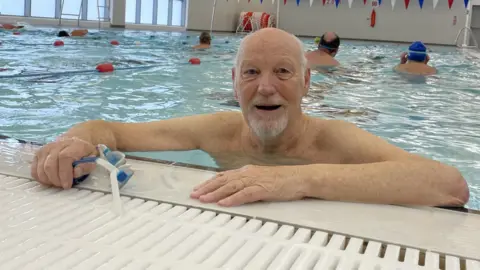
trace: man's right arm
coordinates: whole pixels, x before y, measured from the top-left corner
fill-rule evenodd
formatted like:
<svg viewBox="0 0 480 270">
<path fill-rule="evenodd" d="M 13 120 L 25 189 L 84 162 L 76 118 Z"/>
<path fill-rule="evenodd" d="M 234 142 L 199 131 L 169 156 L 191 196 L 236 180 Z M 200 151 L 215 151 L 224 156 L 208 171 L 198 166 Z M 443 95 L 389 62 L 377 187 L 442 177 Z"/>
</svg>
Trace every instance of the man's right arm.
<svg viewBox="0 0 480 270">
<path fill-rule="evenodd" d="M 31 169 L 32 177 L 43 184 L 66 188 L 72 187 L 72 179 L 89 173 L 95 168 L 94 164 L 87 163 L 78 165 L 73 170 L 72 163 L 84 157 L 98 155 L 95 145 L 103 144 L 114 150 L 125 151 L 156 151 L 206 149 L 211 149 L 212 145 L 220 145 L 225 146 L 231 135 L 237 131 L 236 127 L 242 118 L 237 112 L 221 112 L 219 113 L 189 116 L 149 122 L 137 123 L 131 123 L 109 122 L 101 120 L 93 120 L 78 124 L 59 137 L 56 142 L 47 144 L 37 151 L 32 162 Z"/>
</svg>

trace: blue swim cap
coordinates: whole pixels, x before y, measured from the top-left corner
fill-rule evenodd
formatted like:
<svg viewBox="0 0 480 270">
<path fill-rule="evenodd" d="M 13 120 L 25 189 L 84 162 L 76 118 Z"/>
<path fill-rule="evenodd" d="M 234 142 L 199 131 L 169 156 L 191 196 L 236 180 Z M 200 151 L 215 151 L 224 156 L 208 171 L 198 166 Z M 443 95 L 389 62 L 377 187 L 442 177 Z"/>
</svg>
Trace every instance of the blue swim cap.
<svg viewBox="0 0 480 270">
<path fill-rule="evenodd" d="M 427 50 L 424 44 L 420 41 L 414 41 L 409 47 L 408 60 L 420 62 L 424 62 L 426 58 L 427 54 L 426 51 Z"/>
</svg>

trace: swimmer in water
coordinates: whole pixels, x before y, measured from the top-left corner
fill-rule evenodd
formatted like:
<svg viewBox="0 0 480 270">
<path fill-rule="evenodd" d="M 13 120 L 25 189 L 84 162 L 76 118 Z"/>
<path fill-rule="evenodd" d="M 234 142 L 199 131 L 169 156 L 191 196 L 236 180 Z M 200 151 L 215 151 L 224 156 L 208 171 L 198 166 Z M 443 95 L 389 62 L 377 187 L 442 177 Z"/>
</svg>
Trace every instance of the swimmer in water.
<svg viewBox="0 0 480 270">
<path fill-rule="evenodd" d="M 16 26 L 12 24 L 0 24 L 0 29 L 10 30 L 21 29 L 25 27 L 21 25 L 17 26 Z"/>
<path fill-rule="evenodd" d="M 409 53 L 404 52 L 401 56 L 400 64 L 393 69 L 398 72 L 416 75 L 420 75 L 424 76 L 429 75 L 433 75 L 437 73 L 436 68 L 429 66 L 428 63 L 430 59 L 429 55 L 427 53 L 427 49 L 425 45 L 420 41 L 416 41 L 411 44 L 409 48 Z"/>
<path fill-rule="evenodd" d="M 211 47 L 211 37 L 209 33 L 207 32 L 202 32 L 199 38 L 199 44 L 194 46 L 193 45 L 193 49 L 207 49 Z"/>
<path fill-rule="evenodd" d="M 78 30 L 73 30 L 70 34 L 66 31 L 63 30 L 59 32 L 57 36 L 60 37 L 83 37 L 88 34 L 88 30 L 86 29 L 76 29 Z"/>
<path fill-rule="evenodd" d="M 321 67 L 321 68 L 330 67 L 335 67 L 341 65 L 335 58 L 339 48 L 340 44 L 340 38 L 333 32 L 327 32 L 323 35 L 322 35 L 319 41 L 317 50 L 308 52 L 305 55 L 308 61 L 309 66 L 312 68 Z"/>
</svg>

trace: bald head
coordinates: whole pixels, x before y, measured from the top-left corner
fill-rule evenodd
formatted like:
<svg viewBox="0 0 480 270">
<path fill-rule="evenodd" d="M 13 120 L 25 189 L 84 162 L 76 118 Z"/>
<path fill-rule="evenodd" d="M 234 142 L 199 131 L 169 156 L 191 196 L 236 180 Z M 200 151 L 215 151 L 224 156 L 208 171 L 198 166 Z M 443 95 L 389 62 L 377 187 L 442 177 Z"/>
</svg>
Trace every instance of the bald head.
<svg viewBox="0 0 480 270">
<path fill-rule="evenodd" d="M 322 35 L 322 36 L 318 45 L 318 49 L 322 50 L 327 52 L 333 56 L 335 56 L 336 53 L 340 45 L 340 39 L 338 35 L 336 33 L 332 32 L 327 32 Z"/>
<path fill-rule="evenodd" d="M 338 36 L 333 32 L 325 32 L 323 36 L 324 40 L 328 42 L 332 42 L 334 40 L 338 38 Z"/>
<path fill-rule="evenodd" d="M 303 73 L 307 66 L 307 59 L 305 59 L 303 42 L 293 35 L 283 30 L 275 28 L 264 28 L 250 34 L 243 38 L 238 49 L 235 61 L 235 68 L 239 69 L 241 62 L 248 52 L 258 52 L 262 51 L 267 52 L 277 52 L 280 54 L 287 54 L 294 57 L 300 64 Z"/>
</svg>

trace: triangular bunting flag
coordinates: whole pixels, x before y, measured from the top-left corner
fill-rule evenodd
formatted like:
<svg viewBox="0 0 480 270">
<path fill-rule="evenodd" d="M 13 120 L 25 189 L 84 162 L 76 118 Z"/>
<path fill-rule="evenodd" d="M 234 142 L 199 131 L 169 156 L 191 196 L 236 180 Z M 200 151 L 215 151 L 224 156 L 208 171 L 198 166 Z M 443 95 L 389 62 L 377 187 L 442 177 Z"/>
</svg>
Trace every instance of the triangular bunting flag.
<svg viewBox="0 0 480 270">
<path fill-rule="evenodd" d="M 275 0 L 272 0 L 272 4 L 276 3 L 275 2 Z"/>
<path fill-rule="evenodd" d="M 335 0 L 335 3 L 337 9 L 340 1 L 341 0 Z"/>
<path fill-rule="evenodd" d="M 314 0 L 310 0 L 310 8 L 312 5 Z"/>
<path fill-rule="evenodd" d="M 422 10 L 423 6 L 424 0 L 419 0 L 419 5 Z"/>
<path fill-rule="evenodd" d="M 454 1 L 455 0 L 448 0 L 448 4 L 450 9 L 451 9 L 452 5 Z"/>
<path fill-rule="evenodd" d="M 300 0 L 296 0 L 297 6 L 299 6 L 300 2 Z"/>
<path fill-rule="evenodd" d="M 287 1 L 288 0 L 284 0 L 284 5 L 286 5 Z"/>
<path fill-rule="evenodd" d="M 364 4 L 365 6 L 367 2 L 367 0 L 363 0 Z"/>
<path fill-rule="evenodd" d="M 464 0 L 465 9 L 466 8 L 468 8 L 469 0 Z"/>
<path fill-rule="evenodd" d="M 435 9 L 438 3 L 438 0 L 433 0 L 433 9 Z"/>
<path fill-rule="evenodd" d="M 350 8 L 351 8 L 353 1 L 354 0 L 348 0 L 349 9 Z"/>
<path fill-rule="evenodd" d="M 323 4 L 324 6 L 326 2 L 326 0 L 322 0 Z"/>
<path fill-rule="evenodd" d="M 378 5 L 381 5 L 382 4 L 382 0 L 378 0 Z"/>
<path fill-rule="evenodd" d="M 404 0 L 406 10 L 407 9 L 408 9 L 409 4 L 410 0 Z"/>
<path fill-rule="evenodd" d="M 260 0 L 261 5 L 263 2 L 263 0 Z"/>
<path fill-rule="evenodd" d="M 391 0 L 392 7 L 392 11 L 393 10 L 395 6 L 396 0 Z"/>
</svg>

